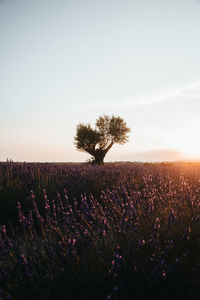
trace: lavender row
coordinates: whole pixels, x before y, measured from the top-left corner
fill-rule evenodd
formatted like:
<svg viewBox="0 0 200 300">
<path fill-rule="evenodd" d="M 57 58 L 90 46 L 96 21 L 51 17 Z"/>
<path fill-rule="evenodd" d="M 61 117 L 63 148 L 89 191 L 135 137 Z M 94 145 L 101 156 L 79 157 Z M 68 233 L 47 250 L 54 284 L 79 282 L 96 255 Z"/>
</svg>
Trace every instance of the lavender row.
<svg viewBox="0 0 200 300">
<path fill-rule="evenodd" d="M 9 163 L 2 165 L 1 174 L 5 179 L 2 188 L 9 180 L 9 186 L 16 185 L 15 181 L 24 170 L 23 180 L 26 185 L 26 175 L 30 178 L 30 167 L 34 175 L 37 167 L 41 174 L 40 178 L 61 178 L 60 190 L 55 191 L 55 197 L 50 197 L 45 185 L 30 190 L 28 198 L 17 201 L 16 209 L 17 225 L 7 230 L 7 226 L 2 224 L 0 231 L 0 287 L 2 299 L 53 299 L 61 297 L 64 293 L 68 299 L 150 299 L 171 298 L 196 299 L 200 291 L 199 287 L 200 271 L 199 267 L 200 219 L 200 165 L 172 164 L 132 164 L 110 165 L 99 167 L 66 165 L 62 166 L 48 165 L 24 165 Z M 76 189 L 78 177 L 80 186 L 86 190 L 78 195 L 71 192 L 69 188 Z M 91 193 L 95 185 L 102 189 L 97 193 Z M 71 186 L 61 186 L 70 178 Z M 28 200 L 31 207 L 25 206 Z"/>
</svg>

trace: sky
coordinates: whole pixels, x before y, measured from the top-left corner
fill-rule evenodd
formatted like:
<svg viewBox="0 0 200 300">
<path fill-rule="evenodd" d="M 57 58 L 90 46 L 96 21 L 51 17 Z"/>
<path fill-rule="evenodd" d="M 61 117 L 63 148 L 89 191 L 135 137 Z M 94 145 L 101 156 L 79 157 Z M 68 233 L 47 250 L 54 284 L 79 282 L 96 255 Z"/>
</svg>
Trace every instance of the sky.
<svg viewBox="0 0 200 300">
<path fill-rule="evenodd" d="M 194 0 L 72 0 L 0 0 L 0 162 L 9 159 L 16 161 L 67 162 L 86 161 L 90 155 L 75 150 L 74 139 L 76 132 L 76 126 L 80 123 L 90 123 L 93 127 L 96 119 L 103 114 L 113 115 L 122 117 L 131 129 L 128 143 L 124 145 L 115 144 L 106 157 L 105 161 L 163 161 L 200 160 L 200 61 L 199 57 L 200 49 L 199 31 L 200 27 L 200 0 Z"/>
</svg>

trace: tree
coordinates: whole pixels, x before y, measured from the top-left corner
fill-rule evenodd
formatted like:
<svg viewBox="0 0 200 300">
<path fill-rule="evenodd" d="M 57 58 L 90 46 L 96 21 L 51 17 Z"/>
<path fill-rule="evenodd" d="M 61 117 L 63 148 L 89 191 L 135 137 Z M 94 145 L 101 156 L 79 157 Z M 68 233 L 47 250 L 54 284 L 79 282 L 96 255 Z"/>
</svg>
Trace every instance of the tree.
<svg viewBox="0 0 200 300">
<path fill-rule="evenodd" d="M 126 124 L 122 118 L 113 116 L 111 118 L 107 115 L 103 115 L 96 120 L 95 129 L 90 126 L 90 124 L 86 125 L 81 123 L 77 126 L 75 139 L 74 143 L 78 151 L 86 152 L 90 154 L 93 158 L 93 163 L 101 165 L 103 164 L 104 158 L 107 153 L 115 143 L 120 144 L 125 144 L 128 140 L 128 133 L 130 132 L 130 128 L 127 127 Z"/>
</svg>

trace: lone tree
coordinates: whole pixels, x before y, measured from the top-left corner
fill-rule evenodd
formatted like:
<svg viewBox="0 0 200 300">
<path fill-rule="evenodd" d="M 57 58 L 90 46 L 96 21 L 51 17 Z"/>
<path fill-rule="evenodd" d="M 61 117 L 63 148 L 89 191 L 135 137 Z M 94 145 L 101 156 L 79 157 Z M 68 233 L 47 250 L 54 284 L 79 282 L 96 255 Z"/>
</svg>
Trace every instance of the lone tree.
<svg viewBox="0 0 200 300">
<path fill-rule="evenodd" d="M 103 115 L 96 120 L 95 129 L 93 129 L 90 125 L 80 124 L 77 127 L 77 129 L 74 143 L 78 151 L 86 152 L 90 154 L 93 158 L 93 163 L 100 165 L 103 165 L 104 158 L 107 153 L 115 143 L 120 144 L 125 144 L 128 140 L 128 133 L 130 132 L 130 128 L 127 127 L 126 124 L 122 118 L 113 116 L 111 118 L 107 115 Z"/>
</svg>

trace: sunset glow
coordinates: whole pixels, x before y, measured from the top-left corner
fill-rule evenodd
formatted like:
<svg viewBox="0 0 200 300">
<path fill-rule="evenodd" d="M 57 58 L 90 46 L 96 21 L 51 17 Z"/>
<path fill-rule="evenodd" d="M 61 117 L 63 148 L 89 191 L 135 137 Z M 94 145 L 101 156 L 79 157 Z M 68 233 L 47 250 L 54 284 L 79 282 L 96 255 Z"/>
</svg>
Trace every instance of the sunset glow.
<svg viewBox="0 0 200 300">
<path fill-rule="evenodd" d="M 145 299 L 200 299 L 200 174 L 200 0 L 59 0 L 0 0 L 0 299 L 81 299 L 85 300 L 102 299 L 112 300 Z"/>
<path fill-rule="evenodd" d="M 194 0 L 146 1 L 106 1 L 87 1 L 10 0 L 0 2 L 0 38 L 1 42 L 0 59 L 0 161 L 4 161 L 8 158 L 17 161 L 86 161 L 90 155 L 76 151 L 74 144 L 74 137 L 76 133 L 76 126 L 80 123 L 94 124 L 96 119 L 103 114 L 118 116 L 124 119 L 131 131 L 129 135 L 129 142 L 125 145 L 114 145 L 106 157 L 106 161 L 149 161 L 200 160 L 200 142 L 198 137 L 200 130 L 200 38 L 198 40 L 200 24 L 200 1 Z"/>
<path fill-rule="evenodd" d="M 179 151 L 184 155 L 186 159 L 197 160 L 199 160 L 200 158 L 200 145 L 199 132 L 199 128 L 193 127 L 187 128 L 189 127 L 185 128 L 182 131 L 178 132 L 175 134 L 170 142 L 170 146 Z"/>
</svg>

